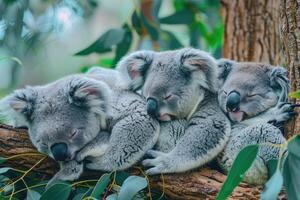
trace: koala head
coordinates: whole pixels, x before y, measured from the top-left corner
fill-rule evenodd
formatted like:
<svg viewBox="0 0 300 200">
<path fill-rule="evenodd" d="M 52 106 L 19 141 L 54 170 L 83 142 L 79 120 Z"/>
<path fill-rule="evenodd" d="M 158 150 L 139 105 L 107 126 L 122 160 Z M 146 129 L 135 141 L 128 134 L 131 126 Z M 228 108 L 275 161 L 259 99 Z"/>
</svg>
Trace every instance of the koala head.
<svg viewBox="0 0 300 200">
<path fill-rule="evenodd" d="M 253 117 L 261 113 L 274 106 L 279 102 L 287 101 L 289 85 L 288 86 L 287 70 L 279 66 L 273 66 L 261 63 L 241 62 L 235 62 L 230 60 L 222 59 L 218 61 L 219 70 L 218 75 L 219 82 L 221 86 L 218 95 L 219 103 L 224 112 L 226 112 L 231 120 L 235 122 L 239 122 L 247 118 Z"/>
<path fill-rule="evenodd" d="M 146 97 L 147 101 L 147 110 L 148 114 L 162 121 L 168 121 L 174 118 L 187 118 L 204 97 L 205 91 L 216 92 L 217 88 L 216 82 L 217 78 L 217 66 L 215 61 L 208 53 L 194 49 L 186 48 L 184 49 L 164 52 L 140 51 L 134 53 L 122 59 L 118 64 L 117 68 L 129 83 L 129 88 L 134 91 L 141 89 L 142 95 Z"/>
<path fill-rule="evenodd" d="M 44 86 L 28 87 L 24 89 L 17 90 L 10 95 L 1 100 L 1 109 L 4 114 L 9 117 L 15 126 L 27 127 L 31 141 L 36 148 L 41 152 L 49 155 L 57 161 L 62 161 L 71 160 L 75 157 L 77 152 L 86 145 L 89 141 L 93 140 L 100 130 L 101 124 L 105 119 L 107 111 L 106 103 L 109 91 L 107 85 L 99 81 L 85 77 L 82 75 L 74 75 L 59 80 L 53 83 Z"/>
</svg>

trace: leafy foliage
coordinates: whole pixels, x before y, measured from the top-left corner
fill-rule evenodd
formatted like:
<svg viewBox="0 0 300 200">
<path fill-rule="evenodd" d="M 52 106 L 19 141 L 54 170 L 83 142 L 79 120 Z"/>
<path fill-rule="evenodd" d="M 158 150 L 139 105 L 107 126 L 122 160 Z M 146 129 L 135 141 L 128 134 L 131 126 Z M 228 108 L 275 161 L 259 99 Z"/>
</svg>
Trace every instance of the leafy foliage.
<svg viewBox="0 0 300 200">
<path fill-rule="evenodd" d="M 131 48 L 138 49 L 142 47 L 144 49 L 165 50 L 176 49 L 186 46 L 192 46 L 210 51 L 217 56 L 219 56 L 222 43 L 223 29 L 219 12 L 219 2 L 215 0 L 211 1 L 206 0 L 204 1 L 173 0 L 174 12 L 169 15 L 160 17 L 159 13 L 161 6 L 165 2 L 161 0 L 152 0 L 149 5 L 147 1 L 141 1 L 141 5 L 137 5 L 127 20 L 121 28 L 112 28 L 104 33 L 94 42 L 89 46 L 74 55 L 87 55 L 93 53 L 101 54 L 109 52 L 114 52 L 114 57 L 110 67 L 114 67 L 119 60 L 127 53 L 129 52 Z M 179 25 L 185 29 L 190 39 L 189 43 L 184 45 L 184 38 L 180 38 L 169 28 L 178 27 Z M 85 65 L 81 71 L 85 71 L 87 67 Z M 213 17 L 211 17 L 211 13 L 214 13 Z M 134 42 L 138 39 L 138 43 Z M 96 63 L 96 65 L 100 65 L 100 63 Z"/>
</svg>

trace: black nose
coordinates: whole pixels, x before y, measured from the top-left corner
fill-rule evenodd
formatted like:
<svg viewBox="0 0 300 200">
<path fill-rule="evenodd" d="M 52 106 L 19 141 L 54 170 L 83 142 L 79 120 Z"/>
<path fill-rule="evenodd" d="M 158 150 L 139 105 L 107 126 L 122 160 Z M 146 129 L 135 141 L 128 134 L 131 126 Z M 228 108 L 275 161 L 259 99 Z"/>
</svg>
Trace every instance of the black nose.
<svg viewBox="0 0 300 200">
<path fill-rule="evenodd" d="M 152 98 L 148 98 L 147 101 L 147 112 L 150 116 L 155 117 L 157 116 L 158 105 L 157 100 L 156 100 Z"/>
<path fill-rule="evenodd" d="M 68 147 L 66 143 L 57 143 L 53 144 L 50 148 L 54 158 L 57 161 L 65 161 L 69 156 L 68 151 Z"/>
<path fill-rule="evenodd" d="M 240 98 L 240 94 L 238 92 L 234 91 L 232 91 L 232 93 L 231 91 L 227 97 L 226 108 L 229 111 L 237 111 L 239 110 L 240 100 L 241 102 Z"/>
</svg>

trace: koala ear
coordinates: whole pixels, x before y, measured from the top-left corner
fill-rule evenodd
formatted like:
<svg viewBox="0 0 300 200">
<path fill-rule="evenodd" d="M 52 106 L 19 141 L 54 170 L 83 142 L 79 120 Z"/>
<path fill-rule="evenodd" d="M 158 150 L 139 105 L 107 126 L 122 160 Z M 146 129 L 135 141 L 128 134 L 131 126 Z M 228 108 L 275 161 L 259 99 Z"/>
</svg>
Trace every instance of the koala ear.
<svg viewBox="0 0 300 200">
<path fill-rule="evenodd" d="M 67 93 L 69 96 L 69 103 L 76 105 L 76 106 L 85 107 L 89 108 L 91 111 L 102 116 L 108 115 L 107 114 L 107 103 L 109 96 L 110 89 L 109 88 L 104 82 L 85 77 L 76 77 L 72 79 L 71 79 L 67 87 Z"/>
<path fill-rule="evenodd" d="M 222 82 L 223 83 L 224 83 L 233 66 L 236 62 L 232 60 L 222 58 L 222 59 L 217 60 L 218 70 L 218 80 Z"/>
<path fill-rule="evenodd" d="M 31 119 L 31 116 L 34 110 L 34 107 L 37 96 L 37 92 L 34 88 L 30 87 L 28 87 L 25 89 L 17 90 L 0 101 L 0 110 L 2 114 L 7 119 L 8 123 L 14 126 L 15 127 L 28 127 L 28 123 Z"/>
<path fill-rule="evenodd" d="M 117 69 L 121 74 L 126 81 L 128 81 L 129 89 L 135 91 L 139 89 L 143 86 L 145 78 L 146 73 L 150 66 L 153 60 L 154 55 L 154 51 L 139 51 L 134 53 L 133 53 L 124 58 L 118 63 L 117 68 Z"/>
<path fill-rule="evenodd" d="M 288 74 L 286 69 L 280 66 L 275 66 L 277 67 L 271 67 L 270 70 L 269 74 L 270 82 L 271 87 L 278 91 L 280 91 L 279 98 L 278 102 L 285 102 L 288 100 L 289 84 Z"/>
<path fill-rule="evenodd" d="M 183 69 L 187 70 L 193 74 L 194 78 L 194 80 L 196 80 L 200 86 L 205 88 L 213 92 L 217 92 L 218 88 L 217 81 L 217 66 L 214 58 L 207 53 L 206 52 L 194 49 L 186 48 L 187 49 L 182 49 L 182 53 L 180 57 L 180 60 L 181 66 L 185 67 Z"/>
</svg>

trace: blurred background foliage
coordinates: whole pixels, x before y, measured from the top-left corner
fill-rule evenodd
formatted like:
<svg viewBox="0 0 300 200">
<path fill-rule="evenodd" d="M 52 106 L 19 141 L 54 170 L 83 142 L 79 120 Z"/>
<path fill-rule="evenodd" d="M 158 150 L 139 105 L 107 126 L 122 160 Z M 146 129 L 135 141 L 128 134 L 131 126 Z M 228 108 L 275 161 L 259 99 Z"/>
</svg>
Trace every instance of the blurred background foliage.
<svg viewBox="0 0 300 200">
<path fill-rule="evenodd" d="M 22 86 L 32 84 L 44 84 L 68 74 L 86 71 L 91 66 L 97 65 L 105 67 L 113 68 L 124 54 L 140 49 L 167 50 L 190 46 L 202 49 L 211 52 L 215 57 L 220 57 L 221 52 L 223 28 L 220 13 L 220 4 L 218 0 L 101 0 L 0 0 L 0 58 L 13 56 L 19 58 L 23 65 L 10 59 L 0 60 L 0 95 Z"/>
</svg>

